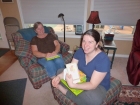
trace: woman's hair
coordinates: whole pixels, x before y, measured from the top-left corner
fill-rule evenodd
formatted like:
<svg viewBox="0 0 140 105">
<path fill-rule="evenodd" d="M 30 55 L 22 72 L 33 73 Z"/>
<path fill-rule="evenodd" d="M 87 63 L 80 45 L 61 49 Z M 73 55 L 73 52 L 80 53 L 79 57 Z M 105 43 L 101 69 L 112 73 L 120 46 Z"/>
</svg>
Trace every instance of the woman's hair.
<svg viewBox="0 0 140 105">
<path fill-rule="evenodd" d="M 55 33 L 54 29 L 53 28 L 49 26 L 50 27 L 46 27 L 49 29 L 50 33 L 54 35 L 56 38 L 57 40 L 58 38 L 58 37 Z"/>
<path fill-rule="evenodd" d="M 53 28 L 52 27 L 48 27 L 49 31 L 54 34 L 55 34 L 55 32 Z"/>
<path fill-rule="evenodd" d="M 37 26 L 41 24 L 42 26 L 44 25 L 40 22 L 37 22 L 35 23 L 34 24 L 33 29 L 35 30 L 39 27 Z"/>
<path fill-rule="evenodd" d="M 99 32 L 93 29 L 89 29 L 91 30 L 88 30 L 83 34 L 82 39 L 83 41 L 83 37 L 86 35 L 92 36 L 96 42 L 96 43 L 100 42 L 101 37 L 100 36 Z M 98 44 L 98 49 L 99 47 L 102 51 L 104 49 L 99 45 Z"/>
</svg>

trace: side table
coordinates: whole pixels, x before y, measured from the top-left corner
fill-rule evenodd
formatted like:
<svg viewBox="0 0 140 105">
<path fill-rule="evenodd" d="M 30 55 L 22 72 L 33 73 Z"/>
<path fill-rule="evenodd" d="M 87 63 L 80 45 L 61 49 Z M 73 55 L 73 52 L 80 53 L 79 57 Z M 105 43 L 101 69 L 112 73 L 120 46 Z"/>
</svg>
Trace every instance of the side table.
<svg viewBox="0 0 140 105">
<path fill-rule="evenodd" d="M 113 53 L 111 61 L 111 69 L 112 67 L 112 66 L 114 59 L 117 48 L 115 42 L 113 41 L 107 41 L 103 39 L 102 40 L 103 48 L 108 51 L 106 51 L 106 52 L 108 56 L 109 50 L 113 50 Z"/>
</svg>

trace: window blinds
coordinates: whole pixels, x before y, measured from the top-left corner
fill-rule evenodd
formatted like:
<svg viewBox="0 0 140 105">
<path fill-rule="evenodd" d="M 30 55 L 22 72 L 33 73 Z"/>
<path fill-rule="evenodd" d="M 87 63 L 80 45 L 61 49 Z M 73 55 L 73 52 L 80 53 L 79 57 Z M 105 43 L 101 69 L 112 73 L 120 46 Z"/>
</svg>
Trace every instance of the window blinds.
<svg viewBox="0 0 140 105">
<path fill-rule="evenodd" d="M 40 21 L 44 24 L 63 24 L 63 21 L 59 18 L 58 17 L 59 14 L 62 13 L 64 14 L 65 23 L 68 24 L 83 24 L 84 22 L 84 14 L 85 4 L 85 0 L 20 0 L 21 12 L 22 12 L 23 20 L 25 24 L 36 23 L 34 22 Z"/>
<path fill-rule="evenodd" d="M 135 26 L 138 19 L 140 19 L 140 0 L 94 0 L 92 1 L 93 5 L 92 10 L 94 10 L 99 11 L 99 15 L 101 22 L 101 24 L 108 25 L 122 25 L 131 26 Z"/>
</svg>

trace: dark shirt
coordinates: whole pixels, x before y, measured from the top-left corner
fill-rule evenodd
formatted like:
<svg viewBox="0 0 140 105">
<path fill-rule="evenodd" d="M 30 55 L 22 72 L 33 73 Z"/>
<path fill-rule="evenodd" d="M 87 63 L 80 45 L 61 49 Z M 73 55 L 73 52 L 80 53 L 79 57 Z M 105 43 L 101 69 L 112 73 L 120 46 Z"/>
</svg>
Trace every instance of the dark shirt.
<svg viewBox="0 0 140 105">
<path fill-rule="evenodd" d="M 33 38 L 30 43 L 32 45 L 36 45 L 38 49 L 39 52 L 46 53 L 53 53 L 51 52 L 55 51 L 55 47 L 54 40 L 56 40 L 55 36 L 50 33 L 45 37 L 43 38 L 38 38 L 37 36 L 33 37 Z"/>
</svg>

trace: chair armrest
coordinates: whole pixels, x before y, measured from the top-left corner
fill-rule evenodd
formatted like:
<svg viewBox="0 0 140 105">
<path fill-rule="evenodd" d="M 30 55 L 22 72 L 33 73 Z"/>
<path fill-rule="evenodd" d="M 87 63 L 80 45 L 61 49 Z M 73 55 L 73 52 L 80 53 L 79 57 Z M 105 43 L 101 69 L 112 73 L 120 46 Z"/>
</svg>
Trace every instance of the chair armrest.
<svg viewBox="0 0 140 105">
<path fill-rule="evenodd" d="M 29 58 L 25 57 L 19 57 L 19 61 L 21 65 L 26 71 L 28 74 L 29 75 L 34 78 L 35 78 L 42 75 L 46 73 L 46 71 L 43 66 L 42 66 L 36 62 L 32 62 Z"/>
<path fill-rule="evenodd" d="M 59 40 L 58 40 L 60 44 L 60 53 L 63 54 L 69 51 L 70 47 L 69 45 L 64 42 L 63 42 Z"/>
<path fill-rule="evenodd" d="M 29 58 L 20 56 L 21 57 L 18 57 L 19 62 L 22 67 L 26 70 L 27 70 L 28 66 L 29 66 L 33 63 L 32 62 Z"/>
<path fill-rule="evenodd" d="M 18 41 L 18 43 L 15 47 L 15 55 L 21 57 L 26 57 L 33 61 L 33 62 L 37 62 L 37 59 L 32 53 L 30 45 L 30 42 L 29 42 L 25 40 L 22 40 Z"/>
<path fill-rule="evenodd" d="M 62 56 L 64 60 L 65 64 L 70 63 L 72 59 L 73 56 L 74 55 L 68 52 L 65 53 L 63 53 Z"/>
</svg>

